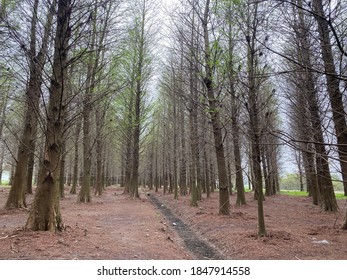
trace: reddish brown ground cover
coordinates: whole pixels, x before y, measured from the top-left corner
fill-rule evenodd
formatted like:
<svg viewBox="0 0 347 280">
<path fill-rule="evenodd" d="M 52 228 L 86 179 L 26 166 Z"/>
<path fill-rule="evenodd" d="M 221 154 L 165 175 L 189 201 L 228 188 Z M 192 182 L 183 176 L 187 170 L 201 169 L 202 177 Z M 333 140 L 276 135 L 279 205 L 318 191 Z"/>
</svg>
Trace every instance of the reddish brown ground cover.
<svg viewBox="0 0 347 280">
<path fill-rule="evenodd" d="M 180 236 L 179 230 L 150 200 L 146 190 L 141 195 L 141 199 L 131 199 L 122 193 L 120 187 L 109 187 L 101 197 L 94 197 L 91 204 L 76 204 L 77 197 L 68 193 L 61 203 L 61 209 L 66 230 L 58 233 L 24 231 L 23 227 L 26 221 L 28 210 L 0 210 L 0 259 L 194 259 L 198 258 Z M 247 205 L 240 207 L 233 206 L 230 216 L 218 216 L 218 194 L 214 193 L 211 198 L 200 201 L 197 208 L 189 207 L 189 197 L 181 197 L 175 201 L 172 195 L 152 194 L 157 197 L 162 204 L 171 210 L 172 214 L 182 220 L 198 237 L 216 249 L 224 259 L 347 259 L 347 232 L 339 229 L 347 206 L 345 200 L 339 200 L 341 213 L 323 213 L 318 207 L 312 206 L 310 199 L 278 195 L 267 198 L 264 204 L 268 236 L 264 238 L 257 238 L 257 218 L 256 203 L 252 198 L 252 194 L 247 194 Z M 0 206 L 4 206 L 9 188 L 0 188 Z M 33 195 L 28 195 L 28 203 L 32 201 Z M 232 196 L 230 201 L 235 202 L 236 197 Z"/>
</svg>

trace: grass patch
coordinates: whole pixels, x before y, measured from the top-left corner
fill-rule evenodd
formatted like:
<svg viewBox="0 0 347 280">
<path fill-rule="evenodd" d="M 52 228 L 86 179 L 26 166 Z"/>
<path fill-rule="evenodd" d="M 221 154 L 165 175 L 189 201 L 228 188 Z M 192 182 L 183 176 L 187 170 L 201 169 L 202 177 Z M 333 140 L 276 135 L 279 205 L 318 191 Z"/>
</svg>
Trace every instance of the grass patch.
<svg viewBox="0 0 347 280">
<path fill-rule="evenodd" d="M 308 195 L 308 193 L 304 191 L 294 190 L 282 190 L 281 189 L 280 194 L 285 195 L 301 197 L 307 197 Z M 343 193 L 335 193 L 336 199 L 346 199 L 346 195 L 345 197 Z"/>
<path fill-rule="evenodd" d="M 308 195 L 307 192 L 303 191 L 295 190 L 282 190 L 281 189 L 280 194 L 284 195 L 297 196 L 302 197 L 306 197 Z"/>
</svg>

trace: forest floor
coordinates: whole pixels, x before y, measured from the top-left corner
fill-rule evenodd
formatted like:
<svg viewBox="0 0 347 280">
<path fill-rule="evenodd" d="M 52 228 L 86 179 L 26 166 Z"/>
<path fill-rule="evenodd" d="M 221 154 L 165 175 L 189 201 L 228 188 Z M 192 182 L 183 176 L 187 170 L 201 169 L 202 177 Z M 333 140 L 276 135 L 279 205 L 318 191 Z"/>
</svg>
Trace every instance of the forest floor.
<svg viewBox="0 0 347 280">
<path fill-rule="evenodd" d="M 267 198 L 264 202 L 265 218 L 268 236 L 263 238 L 257 238 L 257 205 L 251 193 L 246 193 L 247 205 L 239 207 L 234 205 L 237 196 L 231 196 L 231 216 L 222 216 L 218 214 L 218 193 L 213 193 L 209 199 L 203 198 L 195 208 L 189 206 L 189 197 L 181 197 L 177 200 L 173 200 L 173 195 L 141 191 L 141 199 L 132 199 L 122 193 L 122 189 L 118 187 L 108 187 L 102 196 L 93 198 L 90 204 L 76 204 L 77 196 L 67 193 L 61 201 L 61 209 L 65 230 L 59 233 L 23 231 L 28 214 L 28 209 L 18 210 L 0 210 L 0 259 L 16 260 L 21 259 L 49 259 L 53 260 L 64 259 L 92 259 L 119 260 L 134 259 L 142 260 L 151 259 L 160 260 L 183 259 L 226 259 L 275 260 L 300 259 L 347 260 L 347 232 L 339 229 L 344 217 L 347 205 L 346 200 L 339 200 L 340 213 L 325 213 L 311 203 L 310 198 L 277 195 Z M 0 208 L 5 204 L 9 188 L 0 188 Z M 29 207 L 34 195 L 27 195 L 27 200 Z"/>
</svg>

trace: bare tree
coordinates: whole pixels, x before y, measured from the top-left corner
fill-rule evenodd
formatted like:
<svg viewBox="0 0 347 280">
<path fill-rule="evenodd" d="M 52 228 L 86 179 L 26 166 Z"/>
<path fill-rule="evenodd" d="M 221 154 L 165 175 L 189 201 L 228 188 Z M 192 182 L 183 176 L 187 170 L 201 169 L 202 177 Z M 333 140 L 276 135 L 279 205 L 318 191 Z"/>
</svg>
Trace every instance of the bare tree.
<svg viewBox="0 0 347 280">
<path fill-rule="evenodd" d="M 65 89 L 65 80 L 67 76 L 68 61 L 69 41 L 71 36 L 70 19 L 73 6 L 71 0 L 59 0 L 57 12 L 57 24 L 54 42 L 54 53 L 52 69 L 51 84 L 49 90 L 49 102 L 47 110 L 47 123 L 45 135 L 46 139 L 44 157 L 40 165 L 39 180 L 36 194 L 27 220 L 26 227 L 33 230 L 54 231 L 62 230 L 63 226 L 60 210 L 59 192 L 60 165 L 62 142 L 62 135 L 64 128 L 64 122 L 66 106 L 66 99 L 67 93 Z"/>
<path fill-rule="evenodd" d="M 26 110 L 23 127 L 23 132 L 19 144 L 18 152 L 16 160 L 16 166 L 13 179 L 13 183 L 5 207 L 8 208 L 19 208 L 26 207 L 25 195 L 27 180 L 33 180 L 28 173 L 29 162 L 31 165 L 34 152 L 36 139 L 36 133 L 39 114 L 39 105 L 41 93 L 41 88 L 43 81 L 43 73 L 47 57 L 47 50 L 52 26 L 53 16 L 55 11 L 56 1 L 53 1 L 47 12 L 47 16 L 42 42 L 39 51 L 36 51 L 37 41 L 37 32 L 39 0 L 34 1 L 31 23 L 30 40 L 30 47 L 27 53 L 29 64 L 29 81 L 27 86 L 25 95 L 26 101 Z"/>
</svg>

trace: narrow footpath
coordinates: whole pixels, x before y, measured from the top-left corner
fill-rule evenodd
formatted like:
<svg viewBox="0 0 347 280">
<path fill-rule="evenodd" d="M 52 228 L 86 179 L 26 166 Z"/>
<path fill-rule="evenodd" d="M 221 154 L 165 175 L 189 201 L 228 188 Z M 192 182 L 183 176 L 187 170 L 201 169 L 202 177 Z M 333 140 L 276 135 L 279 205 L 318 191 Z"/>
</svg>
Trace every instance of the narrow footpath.
<svg viewBox="0 0 347 280">
<path fill-rule="evenodd" d="M 211 244 L 204 240 L 200 237 L 186 224 L 180 219 L 173 214 L 171 210 L 161 203 L 155 195 L 150 195 L 149 199 L 161 212 L 165 217 L 173 226 L 173 227 L 184 242 L 189 251 L 193 253 L 197 259 L 211 259 L 213 260 L 224 259 L 221 253 Z"/>
</svg>

